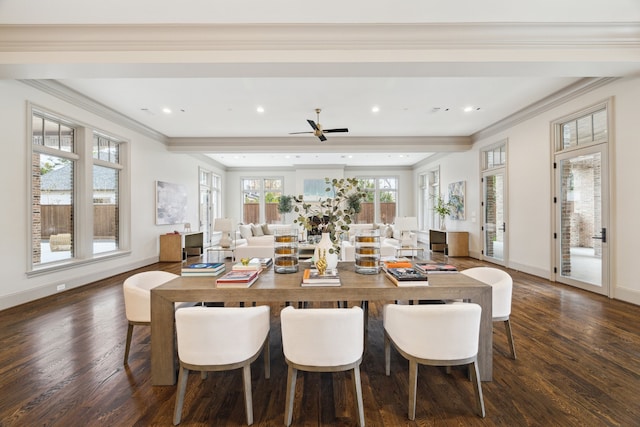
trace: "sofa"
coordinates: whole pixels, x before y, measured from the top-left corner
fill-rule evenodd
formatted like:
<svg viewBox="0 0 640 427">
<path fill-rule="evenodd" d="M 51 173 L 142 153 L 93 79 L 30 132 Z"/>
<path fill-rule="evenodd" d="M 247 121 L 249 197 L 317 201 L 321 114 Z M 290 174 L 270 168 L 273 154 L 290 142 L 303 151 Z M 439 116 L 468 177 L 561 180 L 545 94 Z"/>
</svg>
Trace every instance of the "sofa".
<svg viewBox="0 0 640 427">
<path fill-rule="evenodd" d="M 298 231 L 299 227 L 295 224 L 240 224 L 236 233 L 235 254 L 236 259 L 259 257 L 274 257 L 274 236 L 277 232 L 286 230 L 290 231 L 294 230 Z"/>
<path fill-rule="evenodd" d="M 355 261 L 355 237 L 360 231 L 376 229 L 380 230 L 380 253 L 381 257 L 386 257 L 403 256 L 402 247 L 413 247 L 417 246 L 417 232 L 406 233 L 403 237 L 401 231 L 397 229 L 392 225 L 382 224 L 351 224 L 349 230 L 348 237 L 341 242 L 341 261 Z"/>
</svg>

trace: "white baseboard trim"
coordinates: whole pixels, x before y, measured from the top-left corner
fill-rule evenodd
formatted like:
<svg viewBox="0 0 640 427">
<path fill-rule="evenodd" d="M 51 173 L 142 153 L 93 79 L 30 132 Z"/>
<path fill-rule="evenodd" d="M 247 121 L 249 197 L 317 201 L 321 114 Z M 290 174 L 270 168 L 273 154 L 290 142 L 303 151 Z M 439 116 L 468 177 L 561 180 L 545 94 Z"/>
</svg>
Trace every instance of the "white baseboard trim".
<svg viewBox="0 0 640 427">
<path fill-rule="evenodd" d="M 59 280 L 55 283 L 51 283 L 0 297 L 0 310 L 6 309 L 59 293 L 83 286 L 109 277 L 159 262 L 156 256 L 128 264 L 123 264 L 113 268 L 99 272 L 94 272 L 74 278 L 70 278 L 64 282 L 66 287 L 64 291 L 57 291 L 57 287 Z"/>
<path fill-rule="evenodd" d="M 551 275 L 550 271 L 521 264 L 512 262 L 506 267 L 511 269 L 543 278 L 547 280 L 551 280 Z"/>
<path fill-rule="evenodd" d="M 640 305 L 640 291 L 633 289 L 626 288 L 622 287 L 614 287 L 613 292 L 613 298 L 619 300 L 637 305 Z"/>
</svg>

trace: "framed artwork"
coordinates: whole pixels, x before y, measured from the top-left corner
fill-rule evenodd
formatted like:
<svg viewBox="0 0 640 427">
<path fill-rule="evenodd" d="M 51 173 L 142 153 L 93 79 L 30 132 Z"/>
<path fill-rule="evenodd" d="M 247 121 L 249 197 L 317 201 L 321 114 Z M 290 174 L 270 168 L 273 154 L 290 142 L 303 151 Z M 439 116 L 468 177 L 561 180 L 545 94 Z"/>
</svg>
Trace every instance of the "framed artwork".
<svg viewBox="0 0 640 427">
<path fill-rule="evenodd" d="M 156 225 L 182 224 L 187 222 L 187 189 L 185 185 L 176 184 L 160 181 L 156 181 Z"/>
<path fill-rule="evenodd" d="M 448 189 L 448 200 L 451 206 L 451 211 L 450 218 L 454 220 L 465 220 L 465 181 L 460 181 L 458 182 L 450 183 Z"/>
<path fill-rule="evenodd" d="M 304 200 L 308 202 L 313 201 L 319 201 L 324 198 L 330 197 L 334 197 L 333 189 L 327 193 L 326 188 L 331 185 L 326 183 L 325 179 L 304 179 L 303 184 L 303 192 Z"/>
</svg>

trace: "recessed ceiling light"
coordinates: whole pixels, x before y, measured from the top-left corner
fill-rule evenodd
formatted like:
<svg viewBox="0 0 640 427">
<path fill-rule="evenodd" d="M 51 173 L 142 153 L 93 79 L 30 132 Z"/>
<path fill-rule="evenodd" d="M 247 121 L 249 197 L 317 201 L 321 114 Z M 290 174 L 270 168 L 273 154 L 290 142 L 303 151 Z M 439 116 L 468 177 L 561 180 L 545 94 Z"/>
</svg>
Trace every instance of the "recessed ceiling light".
<svg viewBox="0 0 640 427">
<path fill-rule="evenodd" d="M 264 111 L 264 107 L 260 106 L 258 106 L 256 110 L 259 113 L 264 113 L 265 109 Z"/>
<path fill-rule="evenodd" d="M 162 109 L 163 113 L 167 114 L 171 114 L 172 112 L 173 111 L 169 108 L 166 107 Z"/>
<path fill-rule="evenodd" d="M 371 111 L 374 113 L 378 113 L 380 111 L 380 107 L 376 105 L 372 107 Z"/>
</svg>

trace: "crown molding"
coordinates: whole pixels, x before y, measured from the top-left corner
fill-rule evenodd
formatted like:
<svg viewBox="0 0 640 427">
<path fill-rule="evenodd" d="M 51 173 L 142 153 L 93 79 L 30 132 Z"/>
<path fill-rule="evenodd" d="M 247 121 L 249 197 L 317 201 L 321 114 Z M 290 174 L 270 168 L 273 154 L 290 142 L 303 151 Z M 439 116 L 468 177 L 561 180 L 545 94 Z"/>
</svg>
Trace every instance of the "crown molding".
<svg viewBox="0 0 640 427">
<path fill-rule="evenodd" d="M 490 137 L 515 126 L 520 123 L 533 118 L 543 113 L 569 101 L 610 83 L 619 79 L 612 77 L 605 78 L 584 78 L 538 101 L 471 135 L 471 138 L 474 143 L 480 140 Z"/>
<path fill-rule="evenodd" d="M 240 51 L 267 50 L 271 51 L 366 50 L 459 49 L 502 48 L 527 49 L 548 48 L 561 49 L 638 48 L 640 44 L 640 22 L 603 23 L 535 23 L 439 23 L 407 24 L 99 24 L 95 25 L 75 24 L 18 24 L 0 25 L 0 52 L 63 52 L 80 51 L 87 52 L 126 51 L 130 52 L 205 51 Z"/>
<path fill-rule="evenodd" d="M 54 80 L 18 80 L 22 83 L 37 89 L 45 93 L 60 99 L 101 117 L 160 142 L 167 144 L 167 136 L 148 127 L 78 92 Z"/>
</svg>

